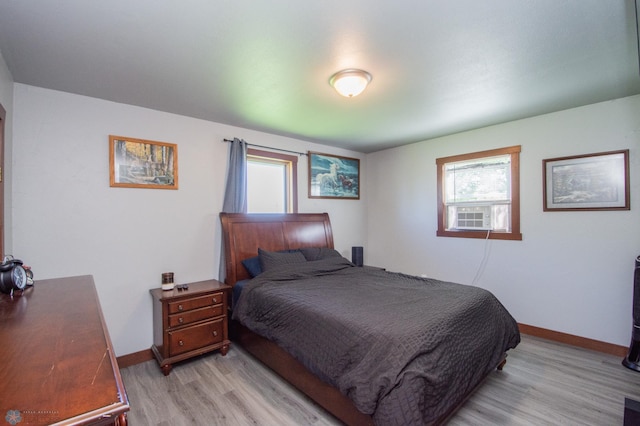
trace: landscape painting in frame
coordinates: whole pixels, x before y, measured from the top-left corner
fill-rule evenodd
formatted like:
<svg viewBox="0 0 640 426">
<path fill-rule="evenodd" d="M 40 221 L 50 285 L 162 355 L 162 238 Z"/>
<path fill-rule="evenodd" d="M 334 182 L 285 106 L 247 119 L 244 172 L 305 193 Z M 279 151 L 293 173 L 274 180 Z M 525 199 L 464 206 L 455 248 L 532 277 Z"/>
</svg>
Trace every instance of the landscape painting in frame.
<svg viewBox="0 0 640 426">
<path fill-rule="evenodd" d="M 544 192 L 543 211 L 596 210 L 630 210 L 630 204 L 628 156 L 629 150 L 616 151 L 557 158 L 543 160 Z"/>
<path fill-rule="evenodd" d="M 360 199 L 360 194 L 359 190 L 360 176 L 359 159 L 339 156 L 314 152 L 308 152 L 309 176 L 309 198 Z"/>
<path fill-rule="evenodd" d="M 169 143 L 130 138 L 110 135 L 109 139 L 110 145 L 110 186 L 115 187 L 145 188 L 154 189 L 178 189 L 177 145 Z"/>
</svg>

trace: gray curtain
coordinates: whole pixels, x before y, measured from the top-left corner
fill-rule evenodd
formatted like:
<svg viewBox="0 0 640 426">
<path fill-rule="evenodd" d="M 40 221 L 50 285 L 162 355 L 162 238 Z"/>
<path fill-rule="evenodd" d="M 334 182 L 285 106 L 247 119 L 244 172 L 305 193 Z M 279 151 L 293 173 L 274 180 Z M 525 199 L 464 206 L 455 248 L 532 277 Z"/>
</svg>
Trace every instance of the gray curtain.
<svg viewBox="0 0 640 426">
<path fill-rule="evenodd" d="M 247 141 L 236 138 L 230 143 L 228 171 L 223 206 L 222 211 L 228 213 L 247 213 Z M 224 281 L 226 274 L 225 268 L 224 241 L 221 241 L 220 261 L 219 272 L 219 280 Z"/>
<path fill-rule="evenodd" d="M 228 171 L 223 207 L 222 211 L 228 213 L 247 213 L 247 145 L 246 141 L 235 138 L 230 144 Z"/>
</svg>

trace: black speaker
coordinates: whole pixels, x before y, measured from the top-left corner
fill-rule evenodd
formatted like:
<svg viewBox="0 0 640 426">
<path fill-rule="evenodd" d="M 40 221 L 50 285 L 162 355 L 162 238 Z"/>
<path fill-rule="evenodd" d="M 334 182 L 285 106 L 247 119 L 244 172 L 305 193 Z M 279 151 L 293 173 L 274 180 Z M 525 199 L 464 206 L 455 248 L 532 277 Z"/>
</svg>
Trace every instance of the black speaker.
<svg viewBox="0 0 640 426">
<path fill-rule="evenodd" d="M 632 338 L 628 354 L 626 358 L 622 362 L 623 365 L 629 368 L 640 372 L 640 256 L 638 256 L 635 261 L 634 283 L 633 294 L 633 323 Z"/>
<path fill-rule="evenodd" d="M 355 265 L 360 267 L 363 266 L 363 247 L 359 246 L 356 246 L 352 247 L 352 261 Z"/>
</svg>

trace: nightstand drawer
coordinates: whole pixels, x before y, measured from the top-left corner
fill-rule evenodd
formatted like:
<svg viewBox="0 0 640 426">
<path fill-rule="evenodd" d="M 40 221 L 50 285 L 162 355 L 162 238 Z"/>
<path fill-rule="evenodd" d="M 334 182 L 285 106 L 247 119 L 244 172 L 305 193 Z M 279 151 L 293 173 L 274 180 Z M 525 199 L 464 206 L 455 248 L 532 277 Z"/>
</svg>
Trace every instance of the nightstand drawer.
<svg viewBox="0 0 640 426">
<path fill-rule="evenodd" d="M 223 305 L 217 305 L 215 306 L 209 306 L 202 308 L 188 311 L 181 313 L 169 315 L 169 327 L 176 327 L 219 316 L 223 313 Z"/>
<path fill-rule="evenodd" d="M 194 298 L 173 302 L 168 303 L 169 314 L 174 314 L 208 306 L 220 304 L 223 302 L 223 292 L 217 292 L 210 295 Z"/>
<path fill-rule="evenodd" d="M 217 320 L 174 331 L 168 333 L 169 341 L 169 350 L 170 356 L 174 356 L 186 352 L 221 342 L 224 337 L 223 333 L 224 317 Z"/>
</svg>

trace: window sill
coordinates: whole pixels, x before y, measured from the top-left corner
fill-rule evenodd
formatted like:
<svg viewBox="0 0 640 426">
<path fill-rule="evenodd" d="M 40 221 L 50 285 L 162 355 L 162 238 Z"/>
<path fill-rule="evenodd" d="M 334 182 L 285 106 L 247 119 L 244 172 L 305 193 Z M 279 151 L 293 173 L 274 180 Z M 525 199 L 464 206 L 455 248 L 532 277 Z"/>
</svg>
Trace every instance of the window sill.
<svg viewBox="0 0 640 426">
<path fill-rule="evenodd" d="M 481 239 L 487 239 L 487 231 L 474 231 L 462 230 L 458 231 L 444 230 L 437 230 L 437 236 L 442 237 L 470 238 Z M 489 235 L 488 239 L 501 240 L 511 240 L 522 241 L 522 233 L 491 231 Z"/>
</svg>

